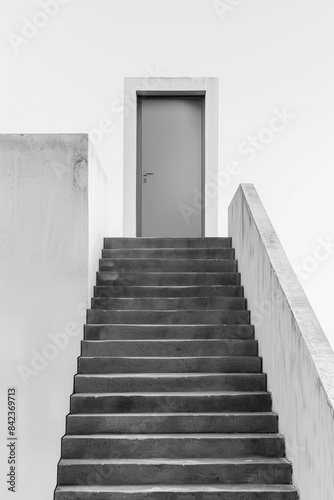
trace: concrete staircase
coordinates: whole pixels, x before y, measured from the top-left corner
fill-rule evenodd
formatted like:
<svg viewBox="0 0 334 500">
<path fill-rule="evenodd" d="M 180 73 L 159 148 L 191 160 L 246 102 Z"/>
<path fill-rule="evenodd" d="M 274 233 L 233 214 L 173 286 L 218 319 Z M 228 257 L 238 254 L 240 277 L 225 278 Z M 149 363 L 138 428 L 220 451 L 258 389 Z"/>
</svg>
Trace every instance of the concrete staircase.
<svg viewBox="0 0 334 500">
<path fill-rule="evenodd" d="M 106 238 L 91 309 L 87 313 L 87 322 L 67 423 L 67 430 L 62 442 L 62 454 L 58 469 L 58 485 L 55 492 L 55 500 L 149 500 L 172 499 L 189 500 L 297 500 L 298 494 L 292 484 L 292 467 L 285 457 L 284 439 L 278 432 L 278 417 L 271 410 L 271 396 L 266 390 L 266 378 L 263 373 L 254 334 L 229 238 L 168 239 L 134 238 Z"/>
</svg>

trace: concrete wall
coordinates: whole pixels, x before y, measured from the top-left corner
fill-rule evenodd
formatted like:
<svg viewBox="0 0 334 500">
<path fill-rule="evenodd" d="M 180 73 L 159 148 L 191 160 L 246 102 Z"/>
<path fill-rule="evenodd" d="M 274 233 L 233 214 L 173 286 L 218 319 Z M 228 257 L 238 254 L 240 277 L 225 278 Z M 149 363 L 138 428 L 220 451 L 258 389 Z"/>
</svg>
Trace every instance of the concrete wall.
<svg viewBox="0 0 334 500">
<path fill-rule="evenodd" d="M 96 269 L 96 246 L 101 246 L 101 220 L 97 221 L 103 211 L 103 196 L 98 201 L 97 190 L 103 193 L 104 175 L 99 171 L 92 150 L 88 158 L 88 134 L 66 135 L 4 135 L 0 136 L 0 317 L 1 346 L 0 359 L 2 371 L 1 382 L 1 395 L 3 412 L 8 387 L 17 387 L 18 419 L 17 427 L 18 485 L 17 500 L 51 498 L 56 483 L 57 463 L 60 457 L 60 442 L 65 429 L 65 416 L 69 410 L 69 397 L 72 392 L 73 382 L 83 329 L 88 292 L 88 281 L 93 279 Z M 0 466 L 0 498 L 9 498 L 5 478 L 8 471 L 7 452 L 3 441 Z M 5 412 L 1 419 L 1 436 L 7 436 Z"/>
<path fill-rule="evenodd" d="M 247 300 L 259 345 L 260 354 L 263 358 L 263 367 L 268 376 L 268 389 L 273 395 L 273 410 L 279 413 L 279 430 L 286 437 L 287 457 L 293 462 L 294 483 L 300 490 L 301 500 L 332 500 L 334 496 L 334 477 L 333 473 L 334 451 L 334 354 L 293 270 L 258 196 L 253 184 L 241 184 L 229 207 L 229 234 L 232 238 Z"/>
</svg>

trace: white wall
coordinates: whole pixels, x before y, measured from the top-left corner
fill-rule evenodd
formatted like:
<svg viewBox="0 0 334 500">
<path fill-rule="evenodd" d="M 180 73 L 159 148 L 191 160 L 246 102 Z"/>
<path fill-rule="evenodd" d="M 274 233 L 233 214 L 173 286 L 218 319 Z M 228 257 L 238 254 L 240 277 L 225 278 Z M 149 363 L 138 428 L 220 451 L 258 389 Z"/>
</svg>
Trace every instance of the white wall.
<svg viewBox="0 0 334 500">
<path fill-rule="evenodd" d="M 96 274 L 99 264 L 99 260 L 102 256 L 101 251 L 103 247 L 103 239 L 110 234 L 110 223 L 112 219 L 110 215 L 109 206 L 109 181 L 107 172 L 99 159 L 95 149 L 90 141 L 88 144 L 88 192 L 89 200 L 88 204 L 89 216 L 88 224 L 89 226 L 89 266 L 88 289 L 88 301 L 93 295 L 93 288 L 96 283 Z"/>
<path fill-rule="evenodd" d="M 287 458 L 293 462 L 293 483 L 298 488 L 301 500 L 332 500 L 334 496 L 333 465 L 334 461 L 334 354 L 290 265 L 255 189 L 251 184 L 243 184 L 239 188 L 229 207 L 229 234 L 232 238 L 248 306 L 251 312 L 251 322 L 255 327 L 255 337 L 259 342 L 259 353 L 263 358 L 263 370 L 267 375 L 268 389 L 273 395 L 273 410 L 279 414 L 279 430 L 285 437 Z"/>
<path fill-rule="evenodd" d="M 227 207 L 239 183 L 250 182 L 255 184 L 286 250 L 295 266 L 301 266 L 307 257 L 312 257 L 318 244 L 317 240 L 332 234 L 332 214 L 334 210 L 333 184 L 334 86 L 334 32 L 332 28 L 334 5 L 331 0 L 281 0 L 223 1 L 229 8 L 224 16 L 217 0 L 172 0 L 163 4 L 154 0 L 59 0 L 57 14 L 46 18 L 44 27 L 29 26 L 27 21 L 43 24 L 43 19 L 38 17 L 41 7 L 34 0 L 18 0 L 6 3 L 0 20 L 1 34 L 0 52 L 3 77 L 0 82 L 1 95 L 6 97 L 1 104 L 0 133 L 57 132 L 92 132 L 99 156 L 110 174 L 110 203 L 114 216 L 111 229 L 113 235 L 122 235 L 123 129 L 122 115 L 135 105 L 130 95 L 122 105 L 124 77 L 170 76 L 220 77 L 219 169 L 225 172 L 229 161 L 237 161 L 241 169 L 219 193 L 220 234 L 227 234 Z M 334 320 L 331 314 L 332 293 L 328 278 L 334 271 L 333 251 L 321 262 L 305 262 L 305 268 L 317 270 L 304 273 L 302 282 L 327 334 L 334 346 Z M 242 143 L 268 125 L 274 114 L 273 109 L 281 110 L 285 108 L 296 117 L 280 132 L 276 132 L 272 141 L 256 154 L 246 153 Z"/>
</svg>

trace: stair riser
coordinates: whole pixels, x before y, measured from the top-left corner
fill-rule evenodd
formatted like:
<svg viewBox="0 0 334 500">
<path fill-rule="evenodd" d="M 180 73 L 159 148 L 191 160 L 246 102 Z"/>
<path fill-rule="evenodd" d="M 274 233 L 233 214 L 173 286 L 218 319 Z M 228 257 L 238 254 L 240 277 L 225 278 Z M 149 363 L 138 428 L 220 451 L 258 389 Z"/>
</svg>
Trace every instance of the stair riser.
<svg viewBox="0 0 334 500">
<path fill-rule="evenodd" d="M 195 356 L 199 357 L 204 356 L 257 356 L 258 350 L 258 343 L 254 340 L 214 340 L 210 341 L 163 341 L 159 342 L 149 341 L 130 341 L 126 342 L 118 341 L 82 341 L 82 356 L 93 357 L 93 356 L 104 357 L 146 357 L 184 357 Z"/>
<path fill-rule="evenodd" d="M 143 439 L 105 438 L 77 438 L 65 437 L 62 441 L 62 459 L 107 459 L 128 458 L 149 459 L 153 457 L 158 458 L 240 458 L 250 456 L 258 456 L 272 458 L 284 458 L 284 440 L 278 437 L 264 438 L 232 438 L 228 439 L 203 437 L 195 439 L 191 438 L 148 438 Z"/>
<path fill-rule="evenodd" d="M 206 376 L 174 377 L 170 378 L 162 377 L 157 378 L 136 376 L 136 377 L 113 378 L 113 376 L 103 377 L 76 375 L 75 378 L 74 388 L 76 393 L 93 393 L 140 392 L 146 392 L 213 391 L 266 391 L 266 383 L 265 376 L 261 374 L 233 375 L 216 375 L 212 376 Z"/>
<path fill-rule="evenodd" d="M 231 238 L 225 237 L 186 238 L 131 238 L 104 238 L 104 249 L 152 248 L 154 249 L 159 248 L 231 248 Z"/>
<path fill-rule="evenodd" d="M 261 491 L 251 492 L 235 492 L 231 491 L 222 493 L 212 492 L 205 493 L 201 492 L 175 493 L 168 491 L 159 488 L 159 491 L 151 493 L 147 492 L 117 493 L 95 492 L 82 492 L 78 493 L 74 492 L 55 492 L 55 500 L 141 500 L 215 500 L 298 500 L 298 495 L 296 491 L 286 492 L 265 492 Z"/>
<path fill-rule="evenodd" d="M 186 415 L 179 414 L 173 415 L 152 415 L 148 414 L 140 415 L 101 415 L 97 416 L 69 415 L 67 421 L 67 433 L 70 434 L 125 434 L 180 433 L 278 433 L 278 419 L 276 415 L 272 414 L 250 414 L 246 415 L 240 414 L 236 415 L 223 413 L 216 415 L 194 415 L 190 414 Z"/>
<path fill-rule="evenodd" d="M 154 298 L 193 297 L 243 297 L 243 287 L 236 285 L 219 285 L 217 286 L 190 286 L 168 287 L 132 286 L 128 287 L 118 286 L 98 286 L 94 287 L 94 297 L 99 298 L 99 297 L 128 298 L 143 298 L 150 297 Z"/>
<path fill-rule="evenodd" d="M 236 357 L 228 356 L 221 358 L 212 358 L 208 359 L 202 358 L 157 358 L 153 359 L 143 358 L 109 358 L 101 357 L 87 358 L 79 357 L 78 372 L 82 374 L 115 373 L 157 373 L 159 372 L 166 373 L 259 373 L 262 369 L 262 360 L 258 357 Z"/>
<path fill-rule="evenodd" d="M 88 413 L 92 414 L 103 413 L 141 413 L 192 412 L 250 412 L 271 411 L 271 399 L 269 393 L 257 394 L 250 393 L 246 395 L 185 395 L 176 393 L 172 395 L 105 395 L 71 395 L 71 413 Z"/>
<path fill-rule="evenodd" d="M 139 484 L 214 484 L 291 484 L 291 467 L 287 464 L 258 464 L 251 463 L 240 465 L 212 464 L 208 465 L 204 464 L 164 465 L 144 465 L 140 464 L 132 465 L 116 464 L 92 465 L 86 464 L 60 465 L 58 470 L 59 484 L 87 484 L 112 485 Z"/>
<path fill-rule="evenodd" d="M 129 286 L 187 286 L 230 285 L 240 285 L 240 274 L 235 272 L 213 272 L 209 273 L 204 272 L 200 273 L 196 270 L 198 272 L 155 272 L 147 273 L 139 271 L 137 272 L 125 272 L 121 273 L 116 271 L 112 272 L 97 272 L 97 285 L 106 286 L 116 286 L 118 289 Z"/>
<path fill-rule="evenodd" d="M 61 492 L 57 491 L 55 495 L 55 500 L 145 500 L 298 500 L 298 493 L 295 491 L 269 491 L 265 491 L 261 488 L 250 491 L 224 491 L 223 493 L 215 491 L 203 492 L 199 489 L 196 493 L 193 488 L 189 488 L 189 491 L 183 490 L 180 492 L 174 492 L 169 489 L 164 490 L 161 486 L 157 491 L 151 492 L 146 491 L 118 492 L 87 492 L 83 491 L 79 493 L 73 492 Z"/>
<path fill-rule="evenodd" d="M 119 340 L 180 339 L 219 339 L 252 340 L 254 337 L 254 328 L 250 325 L 161 325 L 138 325 L 130 324 L 128 325 L 121 324 L 117 325 L 85 325 L 85 340 Z"/>
<path fill-rule="evenodd" d="M 147 258 L 149 259 L 100 259 L 99 264 L 99 271 L 108 271 L 127 272 L 140 270 L 141 272 L 145 271 L 152 272 L 168 272 L 172 269 L 175 272 L 236 272 L 237 270 L 236 261 L 231 259 L 223 260 L 225 259 L 153 259 Z"/>
<path fill-rule="evenodd" d="M 90 309 L 87 312 L 87 323 L 94 324 L 114 324 L 119 323 L 130 324 L 191 324 L 195 323 L 202 324 L 249 324 L 250 320 L 250 316 L 249 311 L 227 311 L 218 310 L 196 311 L 191 310 L 177 311 L 129 311 L 123 311 L 115 310 L 105 311 Z"/>
<path fill-rule="evenodd" d="M 290 488 L 292 477 L 291 464 L 285 460 L 284 438 L 278 434 L 278 417 L 272 411 L 271 394 L 266 391 L 266 379 L 250 319 L 230 238 L 105 238 L 91 309 L 87 310 L 87 318 L 70 407 L 58 470 L 58 486 L 54 500 L 219 500 L 298 500 L 297 492 Z"/>
<path fill-rule="evenodd" d="M 142 248 L 144 249 L 104 249 L 102 252 L 102 258 L 147 258 L 170 259 L 235 259 L 235 251 L 231 248 L 221 248 L 209 249 L 205 248 L 191 249 L 182 248 L 176 249 L 165 248 L 155 249 Z"/>
<path fill-rule="evenodd" d="M 179 310 L 186 309 L 197 310 L 195 309 L 204 310 L 220 309 L 227 310 L 246 310 L 246 300 L 243 298 L 234 297 L 230 298 L 225 297 L 221 298 L 205 298 L 201 297 L 199 298 L 139 298 L 135 299 L 119 298 L 94 298 L 90 301 L 93 309 L 128 310 Z"/>
</svg>

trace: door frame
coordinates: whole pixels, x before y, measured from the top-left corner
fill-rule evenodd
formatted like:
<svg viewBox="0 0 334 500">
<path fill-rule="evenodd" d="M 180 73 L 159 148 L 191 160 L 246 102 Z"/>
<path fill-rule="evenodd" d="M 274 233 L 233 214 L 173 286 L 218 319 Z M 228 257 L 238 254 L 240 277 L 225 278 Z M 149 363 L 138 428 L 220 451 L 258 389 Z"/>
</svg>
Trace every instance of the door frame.
<svg viewBox="0 0 334 500">
<path fill-rule="evenodd" d="M 142 103 L 144 98 L 179 99 L 195 98 L 201 101 L 201 185 L 200 189 L 201 193 L 205 193 L 205 91 L 190 91 L 186 92 L 172 91 L 137 91 L 137 158 L 136 162 L 137 168 L 136 208 L 136 237 L 142 237 L 142 198 L 143 186 L 142 177 L 142 125 Z M 205 204 L 202 204 L 200 211 L 201 223 L 201 236 L 205 237 Z"/>
<path fill-rule="evenodd" d="M 197 93 L 205 96 L 205 107 L 203 132 L 204 138 L 203 185 L 206 197 L 205 204 L 205 210 L 203 214 L 203 236 L 218 236 L 218 78 L 198 78 L 178 77 L 174 78 L 164 77 L 130 77 L 124 79 L 123 117 L 124 127 L 124 138 L 123 145 L 124 149 L 123 190 L 123 235 L 129 237 L 137 237 L 138 205 L 138 183 L 137 154 L 138 132 L 138 99 L 143 95 L 166 95 L 170 94 L 182 96 L 193 95 Z"/>
</svg>

